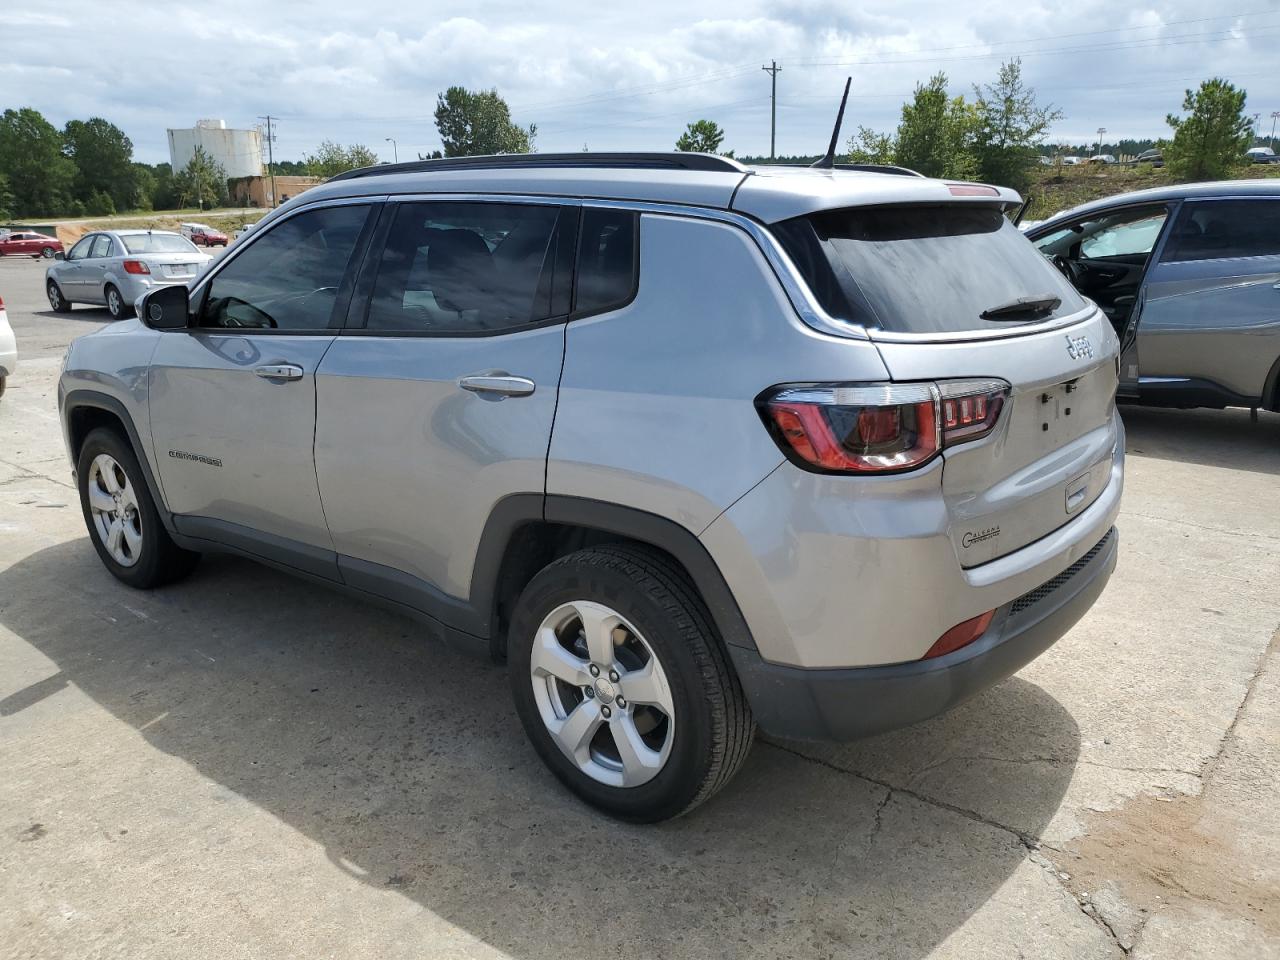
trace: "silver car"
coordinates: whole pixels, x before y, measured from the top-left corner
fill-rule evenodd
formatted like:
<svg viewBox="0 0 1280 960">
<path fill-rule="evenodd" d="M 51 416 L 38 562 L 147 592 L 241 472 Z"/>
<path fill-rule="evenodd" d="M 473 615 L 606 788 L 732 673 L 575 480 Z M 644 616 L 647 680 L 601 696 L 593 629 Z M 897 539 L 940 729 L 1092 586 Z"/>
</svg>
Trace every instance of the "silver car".
<svg viewBox="0 0 1280 960">
<path fill-rule="evenodd" d="M 105 305 L 115 320 L 132 316 L 136 300 L 157 287 L 189 284 L 212 259 L 179 234 L 166 231 L 121 230 L 89 233 L 77 242 L 65 255 L 55 254 L 55 262 L 46 269 L 46 294 L 54 312 L 67 312 L 74 303 Z"/>
<path fill-rule="evenodd" d="M 1071 281 L 1078 290 L 1099 305 L 1122 340 L 1119 393 L 1122 399 L 1148 404 L 1182 407 L 1242 407 L 1280 410 L 1280 185 L 1273 181 L 1242 181 L 1184 185 L 1118 195 L 1064 212 L 1025 231 L 1028 237 Z"/>
<path fill-rule="evenodd" d="M 396 608 L 451 644 L 506 663 L 514 704 L 493 704 L 523 727 L 542 760 L 575 794 L 618 817 L 647 822 L 681 814 L 721 789 L 745 760 L 757 726 L 775 736 L 847 740 L 926 719 L 1001 680 L 1056 642 L 1099 596 L 1115 564 L 1125 438 L 1114 404 L 1118 340 L 1105 314 L 1078 294 L 1005 217 L 1020 201 L 1009 189 L 927 179 L 897 168 L 815 170 L 760 166 L 699 154 L 548 154 L 385 165 L 340 176 L 275 210 L 195 283 L 152 291 L 134 318 L 73 342 L 59 386 L 59 408 L 91 541 L 109 572 L 142 589 L 184 577 L 204 551 L 235 552 Z"/>
</svg>

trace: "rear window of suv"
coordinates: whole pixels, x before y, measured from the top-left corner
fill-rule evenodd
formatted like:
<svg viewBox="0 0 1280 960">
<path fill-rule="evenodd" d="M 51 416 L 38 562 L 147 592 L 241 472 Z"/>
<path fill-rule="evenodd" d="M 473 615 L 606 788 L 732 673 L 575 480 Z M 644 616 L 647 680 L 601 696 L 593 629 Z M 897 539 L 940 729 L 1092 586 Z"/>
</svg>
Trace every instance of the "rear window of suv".
<svg viewBox="0 0 1280 960">
<path fill-rule="evenodd" d="M 773 225 L 772 229 L 797 266 L 823 308 L 834 317 L 893 332 L 938 333 L 1010 328 L 1077 312 L 1086 304 L 1058 270 L 1044 258 L 997 207 L 952 204 L 864 207 L 825 211 Z M 1019 313 L 1004 312 L 1000 319 L 983 319 L 982 314 L 1023 298 L 1058 302 L 1057 306 Z"/>
</svg>

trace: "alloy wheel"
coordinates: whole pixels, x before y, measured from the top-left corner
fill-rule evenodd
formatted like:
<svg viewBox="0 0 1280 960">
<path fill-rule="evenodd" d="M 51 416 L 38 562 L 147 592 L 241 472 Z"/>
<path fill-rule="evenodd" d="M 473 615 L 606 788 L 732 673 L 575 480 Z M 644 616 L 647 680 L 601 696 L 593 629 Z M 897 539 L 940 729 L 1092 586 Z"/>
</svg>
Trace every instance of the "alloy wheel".
<svg viewBox="0 0 1280 960">
<path fill-rule="evenodd" d="M 540 717 L 557 746 L 580 770 L 598 782 L 615 787 L 636 787 L 651 780 L 662 770 L 671 753 L 676 721 L 672 693 L 665 673 L 653 649 L 634 626 L 613 609 L 594 601 L 572 601 L 555 608 L 538 627 L 530 657 L 530 678 Z"/>
<path fill-rule="evenodd" d="M 119 318 L 122 312 L 122 301 L 119 292 L 113 287 L 108 290 L 107 297 L 107 303 L 110 314 L 114 318 Z"/>
<path fill-rule="evenodd" d="M 140 510 L 130 479 L 117 461 L 108 454 L 99 454 L 92 462 L 87 479 L 87 494 L 95 531 L 113 560 L 124 567 L 132 567 L 140 558 L 143 540 Z"/>
</svg>

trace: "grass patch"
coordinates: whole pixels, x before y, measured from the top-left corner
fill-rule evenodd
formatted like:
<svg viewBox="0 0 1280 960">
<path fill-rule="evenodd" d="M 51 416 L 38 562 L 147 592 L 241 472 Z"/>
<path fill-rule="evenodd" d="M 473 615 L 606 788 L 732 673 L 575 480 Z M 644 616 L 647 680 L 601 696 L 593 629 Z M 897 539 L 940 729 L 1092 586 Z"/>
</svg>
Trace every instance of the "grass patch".
<svg viewBox="0 0 1280 960">
<path fill-rule="evenodd" d="M 1171 185 L 1177 182 L 1166 168 L 1157 168 L 1145 163 L 1132 166 L 1070 165 L 1037 168 L 1033 175 L 1033 183 L 1024 195 L 1032 199 L 1024 219 L 1033 220 L 1047 219 L 1057 213 L 1085 203 L 1122 193 Z M 1256 179 L 1280 177 L 1280 164 L 1248 164 L 1232 172 L 1233 179 Z"/>
</svg>

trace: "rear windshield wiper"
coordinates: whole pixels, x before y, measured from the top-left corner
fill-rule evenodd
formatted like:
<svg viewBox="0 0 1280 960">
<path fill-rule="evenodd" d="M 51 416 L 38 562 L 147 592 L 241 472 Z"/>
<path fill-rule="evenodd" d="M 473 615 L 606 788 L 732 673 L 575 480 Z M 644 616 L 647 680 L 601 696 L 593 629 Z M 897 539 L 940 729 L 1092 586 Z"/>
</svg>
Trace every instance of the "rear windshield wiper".
<svg viewBox="0 0 1280 960">
<path fill-rule="evenodd" d="M 1051 312 L 1061 306 L 1061 298 L 1053 295 L 1044 294 L 1023 296 L 1004 304 L 987 309 L 980 314 L 981 319 L 994 320 L 1016 319 L 1029 314 L 1033 315 Z"/>
</svg>

